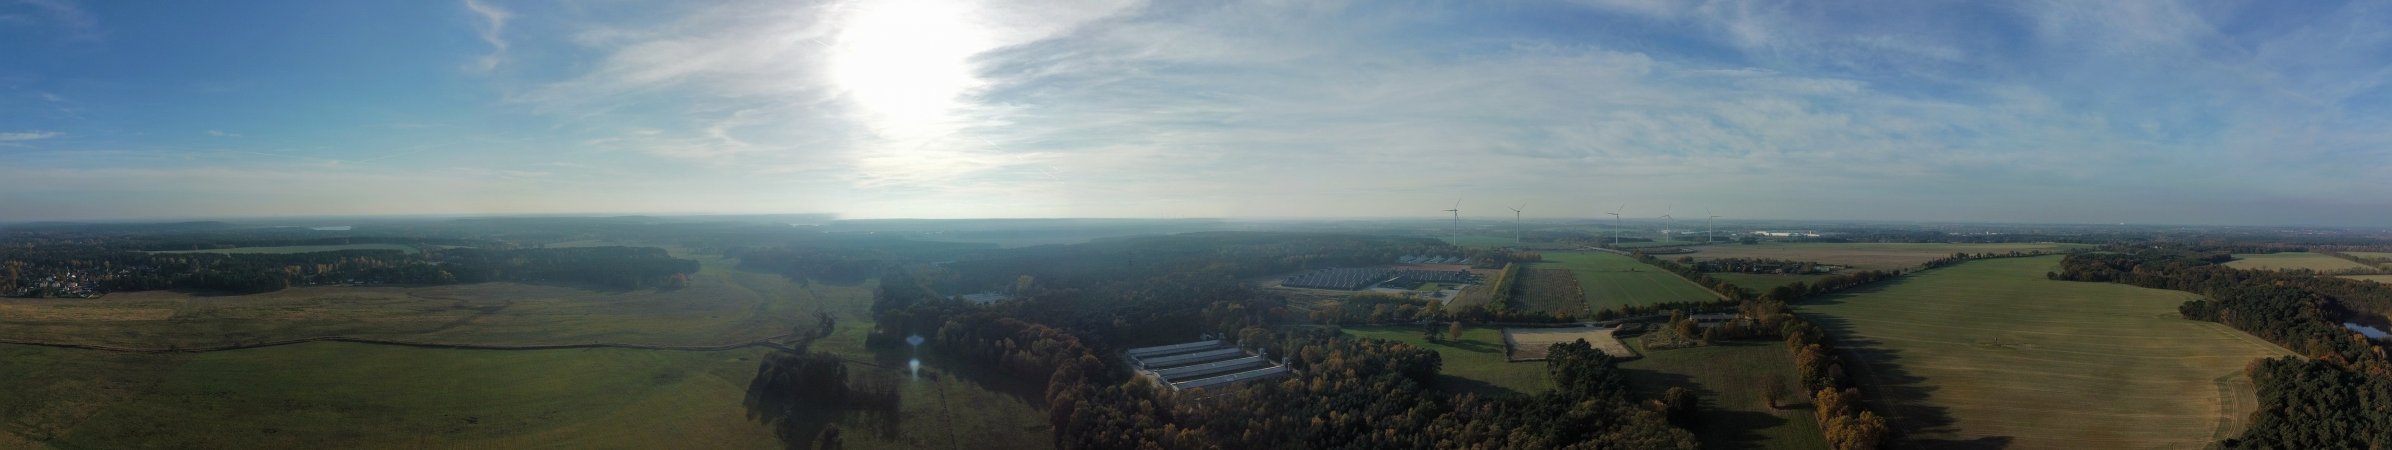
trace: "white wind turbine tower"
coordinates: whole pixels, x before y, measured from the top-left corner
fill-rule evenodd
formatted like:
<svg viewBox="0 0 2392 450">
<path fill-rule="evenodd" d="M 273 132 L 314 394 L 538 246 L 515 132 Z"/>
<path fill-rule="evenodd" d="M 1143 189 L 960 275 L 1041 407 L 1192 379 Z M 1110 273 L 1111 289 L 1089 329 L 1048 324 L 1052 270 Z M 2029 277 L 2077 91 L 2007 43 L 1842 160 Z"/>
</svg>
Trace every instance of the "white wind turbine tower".
<svg viewBox="0 0 2392 450">
<path fill-rule="evenodd" d="M 1515 212 L 1515 221 L 1514 225 L 1515 231 L 1515 245 L 1521 244 L 1521 218 L 1522 210 L 1525 206 L 1525 202 L 1519 207 L 1510 207 L 1508 208 Z"/>
<path fill-rule="evenodd" d="M 1461 200 L 1457 199 L 1452 209 L 1442 210 L 1453 214 L 1453 232 L 1458 234 L 1458 206 Z"/>
<path fill-rule="evenodd" d="M 1706 214 L 1709 216 L 1706 220 L 1706 244 L 1710 244 L 1712 241 L 1712 236 L 1715 229 L 1712 225 L 1712 221 L 1722 216 L 1710 215 L 1711 211 L 1706 206 Z"/>
<path fill-rule="evenodd" d="M 1662 234 L 1661 242 L 1665 242 L 1671 240 L 1671 235 L 1674 231 L 1674 217 L 1668 213 L 1675 208 L 1673 203 L 1672 205 L 1665 207 L 1665 213 L 1659 217 L 1665 220 L 1666 224 Z"/>
<path fill-rule="evenodd" d="M 1618 209 L 1613 212 L 1605 213 L 1613 216 L 1615 218 L 1614 243 L 1615 250 L 1620 245 L 1620 229 L 1624 227 L 1621 223 L 1621 212 L 1624 212 L 1625 204 L 1624 204 Z"/>
</svg>

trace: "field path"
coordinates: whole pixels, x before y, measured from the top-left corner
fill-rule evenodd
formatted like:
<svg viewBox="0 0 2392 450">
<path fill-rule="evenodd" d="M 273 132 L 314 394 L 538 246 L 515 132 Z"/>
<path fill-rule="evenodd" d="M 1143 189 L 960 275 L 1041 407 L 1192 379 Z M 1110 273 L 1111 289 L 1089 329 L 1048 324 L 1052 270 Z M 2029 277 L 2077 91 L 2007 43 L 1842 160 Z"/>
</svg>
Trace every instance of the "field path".
<svg viewBox="0 0 2392 450">
<path fill-rule="evenodd" d="M 2059 256 L 1981 260 L 1906 276 L 1887 283 L 1796 305 L 1799 314 L 1825 327 L 1839 339 L 1874 405 L 1886 410 L 1908 437 L 1905 447 L 2037 449 L 2054 448 L 2168 449 L 2205 447 L 2219 437 L 2238 433 L 2255 404 L 2255 392 L 2240 371 L 2252 359 L 2290 354 L 2284 349 L 2218 324 L 2181 319 L 2175 309 L 2193 294 L 2104 283 L 2049 281 L 2043 275 L 2059 261 Z"/>
</svg>

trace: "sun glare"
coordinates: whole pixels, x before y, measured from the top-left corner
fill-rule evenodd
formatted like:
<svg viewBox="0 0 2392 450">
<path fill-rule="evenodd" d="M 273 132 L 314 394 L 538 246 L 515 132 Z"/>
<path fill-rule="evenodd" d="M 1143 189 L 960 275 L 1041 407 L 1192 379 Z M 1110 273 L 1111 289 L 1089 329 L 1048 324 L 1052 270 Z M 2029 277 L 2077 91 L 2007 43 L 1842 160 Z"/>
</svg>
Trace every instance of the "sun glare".
<svg viewBox="0 0 2392 450">
<path fill-rule="evenodd" d="M 897 0 L 871 2 L 848 9 L 830 55 L 830 76 L 847 101 L 857 108 L 877 135 L 902 140 L 923 138 L 936 132 L 960 102 L 959 98 L 978 84 L 968 58 L 991 45 L 987 30 L 973 21 L 971 5 L 943 0 Z"/>
</svg>

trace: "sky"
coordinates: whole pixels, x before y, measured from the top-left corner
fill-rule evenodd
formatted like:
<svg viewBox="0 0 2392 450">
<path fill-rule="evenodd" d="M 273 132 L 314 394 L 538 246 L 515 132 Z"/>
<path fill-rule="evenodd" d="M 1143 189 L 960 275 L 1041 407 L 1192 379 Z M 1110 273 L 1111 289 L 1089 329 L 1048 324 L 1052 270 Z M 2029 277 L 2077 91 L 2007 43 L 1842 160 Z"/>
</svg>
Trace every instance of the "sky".
<svg viewBox="0 0 2392 450">
<path fill-rule="evenodd" d="M 2392 1 L 1586 1 L 1564 2 L 1125 1 L 414 1 L 99 2 L 0 0 L 0 221 L 377 214 L 661 213 L 833 213 L 852 218 L 1101 217 L 1441 217 L 1458 201 L 1465 217 L 1504 218 L 1517 206 L 1531 219 L 1721 215 L 1740 218 L 2101 223 L 2392 226 L 2392 25 Z"/>
</svg>

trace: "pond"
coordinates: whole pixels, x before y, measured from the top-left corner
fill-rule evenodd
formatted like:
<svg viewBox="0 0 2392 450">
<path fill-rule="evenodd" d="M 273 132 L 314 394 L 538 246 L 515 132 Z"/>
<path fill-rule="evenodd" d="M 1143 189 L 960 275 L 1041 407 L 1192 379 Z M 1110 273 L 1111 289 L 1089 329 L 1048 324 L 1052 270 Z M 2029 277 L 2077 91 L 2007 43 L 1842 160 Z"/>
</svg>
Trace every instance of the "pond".
<svg viewBox="0 0 2392 450">
<path fill-rule="evenodd" d="M 2342 324 L 2348 329 L 2359 332 L 2370 339 L 2382 339 L 2392 335 L 2384 330 L 2372 326 L 2349 322 Z"/>
</svg>

